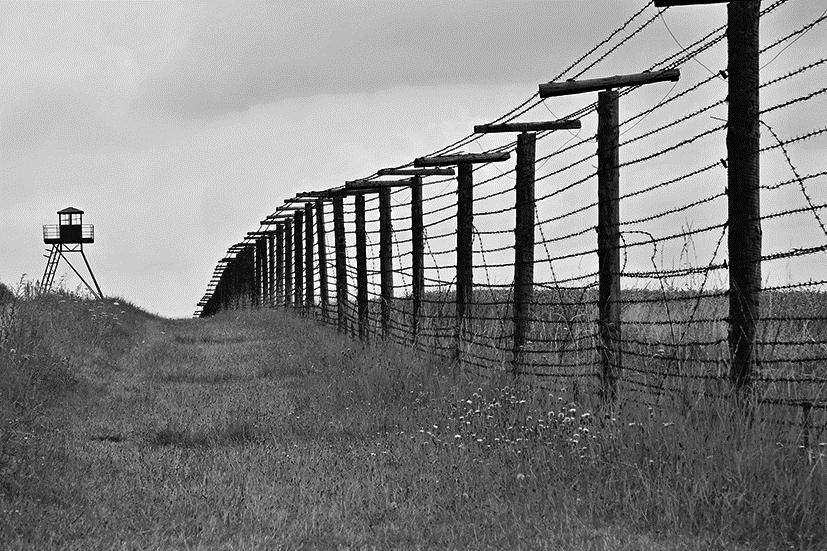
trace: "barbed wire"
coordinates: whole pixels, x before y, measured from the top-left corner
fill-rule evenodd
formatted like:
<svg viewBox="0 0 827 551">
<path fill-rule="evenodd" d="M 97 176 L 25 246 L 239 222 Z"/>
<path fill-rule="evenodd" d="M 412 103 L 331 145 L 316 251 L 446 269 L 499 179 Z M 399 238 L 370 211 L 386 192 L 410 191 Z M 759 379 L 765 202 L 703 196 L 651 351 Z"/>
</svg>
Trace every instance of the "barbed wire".
<svg viewBox="0 0 827 551">
<path fill-rule="evenodd" d="M 572 134 L 560 145 L 543 141 L 553 133 L 537 132 L 537 143 L 549 148 L 535 160 L 535 171 L 557 158 L 561 163 L 535 177 L 535 182 L 551 182 L 533 203 L 535 225 L 534 294 L 520 375 L 544 386 L 560 381 L 580 389 L 599 387 L 601 374 L 601 317 L 600 270 L 594 268 L 599 251 L 617 251 L 621 264 L 608 273 L 624 282 L 617 298 L 623 330 L 617 348 L 624 361 L 613 361 L 625 399 L 650 404 L 697 399 L 701 396 L 731 399 L 729 329 L 729 270 L 733 269 L 721 251 L 730 226 L 720 202 L 729 195 L 722 172 L 729 159 L 715 159 L 706 144 L 728 125 L 702 123 L 702 116 L 726 103 L 725 91 L 711 88 L 724 75 L 710 64 L 708 74 L 678 90 L 676 83 L 658 102 L 619 121 L 624 135 L 650 116 L 652 127 L 618 144 L 634 153 L 611 168 L 630 173 L 632 186 L 618 195 L 621 204 L 634 204 L 631 214 L 602 228 L 617 232 L 619 245 L 598 247 L 588 241 L 598 228 L 586 218 L 601 206 L 579 187 L 598 178 L 594 152 L 580 150 L 595 139 Z M 790 265 L 788 282 L 765 282 L 761 292 L 762 314 L 756 322 L 756 369 L 752 377 L 758 402 L 766 407 L 827 409 L 823 388 L 827 378 L 827 304 L 823 300 L 827 284 L 821 277 L 827 238 L 824 158 L 811 155 L 811 141 L 824 138 L 827 128 L 805 127 L 817 120 L 805 111 L 824 99 L 827 86 L 804 90 L 807 77 L 827 65 L 823 52 L 805 52 L 799 66 L 758 84 L 761 90 L 774 86 L 775 102 L 759 111 L 772 141 L 763 143 L 756 154 L 779 150 L 784 166 L 768 165 L 760 189 L 772 196 L 771 208 L 757 219 L 761 224 L 800 228 L 807 219 L 819 225 L 790 236 L 788 244 L 775 240 L 759 256 L 765 266 Z M 483 377 L 512 370 L 514 294 L 515 169 L 482 164 L 474 165 L 473 269 L 483 278 L 473 284 L 472 309 L 466 320 L 456 319 L 456 237 L 457 190 L 453 177 L 423 182 L 423 274 L 414 274 L 411 260 L 414 238 L 408 189 L 392 191 L 391 272 L 396 298 L 384 307 L 392 314 L 384 331 L 388 339 L 456 362 Z M 553 79 L 580 77 L 637 40 L 661 13 L 648 14 L 649 1 Z M 382 332 L 380 267 L 378 263 L 379 205 L 375 194 L 365 198 L 366 238 L 368 252 L 366 330 L 371 340 Z M 356 335 L 359 318 L 354 242 L 356 234 L 354 202 L 348 198 L 343 209 L 346 244 L 344 324 Z M 321 278 L 335 274 L 335 243 L 325 239 L 326 263 L 315 262 L 309 281 L 315 302 L 304 304 L 305 297 L 284 297 L 288 290 L 276 286 L 275 302 L 312 310 L 320 308 Z M 722 42 L 726 36 L 725 24 L 683 47 L 653 64 L 651 69 L 683 66 Z M 778 50 L 764 67 L 827 19 L 827 11 L 760 48 L 760 56 Z M 250 255 L 229 253 L 230 261 L 217 267 L 210 282 L 213 297 L 226 291 L 224 274 L 237 274 Z M 494 121 L 510 121 L 544 103 L 536 93 Z M 414 277 L 423 281 L 417 330 L 412 325 Z M 330 315 L 318 320 L 336 324 L 336 284 L 329 284 L 326 299 Z M 432 154 L 448 152 L 476 141 L 480 135 L 470 134 Z M 585 117 L 596 113 L 594 102 L 561 118 Z M 761 10 L 762 18 L 790 0 L 778 0 Z M 515 140 L 488 150 L 514 152 Z M 687 106 L 668 118 L 662 113 L 685 102 Z M 332 212 L 322 209 L 325 226 L 333 227 Z M 793 184 L 805 204 L 790 202 Z M 318 226 L 307 237 L 318 241 Z M 693 218 L 704 222 L 696 227 L 687 221 Z M 273 215 L 291 212 L 280 206 Z"/>
</svg>

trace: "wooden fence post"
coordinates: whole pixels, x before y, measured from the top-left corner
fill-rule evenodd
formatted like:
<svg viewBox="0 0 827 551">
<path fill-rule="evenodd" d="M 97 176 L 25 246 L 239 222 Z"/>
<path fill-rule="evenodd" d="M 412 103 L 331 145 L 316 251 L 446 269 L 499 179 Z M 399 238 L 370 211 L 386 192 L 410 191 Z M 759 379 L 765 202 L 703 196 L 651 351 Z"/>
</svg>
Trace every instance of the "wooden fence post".
<svg viewBox="0 0 827 551">
<path fill-rule="evenodd" d="M 319 265 L 319 290 L 322 320 L 326 323 L 329 319 L 329 304 L 328 281 L 328 268 L 326 251 L 325 220 L 324 203 L 322 199 L 318 199 L 315 203 L 316 213 L 318 259 Z"/>
<path fill-rule="evenodd" d="M 293 295 L 293 259 L 294 255 L 293 250 L 294 248 L 292 236 L 292 220 L 288 219 L 283 222 L 284 234 L 284 276 L 285 280 L 284 289 L 284 306 L 289 308 Z"/>
<path fill-rule="evenodd" d="M 760 0 L 728 1 L 727 10 L 728 69 L 727 73 L 728 91 L 728 114 L 726 144 L 728 152 L 727 173 L 728 219 L 729 317 L 730 380 L 741 398 L 747 398 L 751 387 L 755 358 L 756 326 L 760 316 L 762 234 L 760 207 L 760 69 L 759 62 Z M 724 0 L 655 0 L 655 7 L 663 7 L 723 3 Z"/>
<path fill-rule="evenodd" d="M 524 362 L 524 350 L 531 324 L 534 279 L 535 207 L 535 164 L 536 132 L 570 129 L 578 129 L 582 126 L 578 119 L 565 119 L 561 120 L 500 123 L 474 125 L 474 133 L 495 133 L 518 132 L 515 195 L 515 246 L 514 274 L 512 373 L 516 378 Z"/>
<path fill-rule="evenodd" d="M 275 305 L 282 305 L 284 298 L 284 223 L 276 223 L 276 241 L 275 264 Z"/>
<path fill-rule="evenodd" d="M 304 208 L 305 236 L 305 292 L 304 313 L 310 315 L 314 308 L 314 244 L 313 233 L 314 229 L 313 224 L 313 203 L 307 202 Z"/>
<path fill-rule="evenodd" d="M 676 82 L 680 77 L 679 69 L 668 69 L 577 81 L 553 82 L 539 85 L 539 96 L 543 98 L 598 91 L 598 220 L 597 232 L 599 273 L 598 322 L 599 351 L 601 359 L 601 396 L 606 400 L 615 400 L 617 393 L 617 380 L 622 368 L 622 356 L 620 301 L 620 270 L 619 183 L 619 121 L 618 94 L 613 88 L 631 86 L 639 86 L 669 81 Z"/>
<path fill-rule="evenodd" d="M 394 294 L 393 283 L 391 205 L 390 188 L 385 187 L 379 190 L 380 242 L 380 285 L 381 307 L 381 325 L 383 338 L 387 339 L 390 335 L 390 320 L 392 303 Z"/>
<path fill-rule="evenodd" d="M 268 259 L 268 273 L 267 277 L 268 283 L 268 288 L 267 305 L 270 307 L 275 307 L 275 232 L 270 232 L 267 239 Z"/>
<path fill-rule="evenodd" d="M 252 270 L 253 278 L 251 284 L 251 305 L 254 309 L 258 307 L 260 298 L 262 281 L 261 274 L 261 265 L 260 240 L 256 238 L 251 247 L 251 257 L 253 272 Z"/>
<path fill-rule="evenodd" d="M 300 209 L 295 211 L 294 217 L 294 291 L 293 304 L 294 308 L 301 308 L 303 301 L 303 254 L 302 245 L 303 241 L 302 237 L 303 227 L 303 211 Z"/>
<path fill-rule="evenodd" d="M 598 224 L 597 231 L 599 272 L 598 325 L 600 354 L 602 370 L 601 377 L 603 398 L 614 401 L 617 391 L 617 377 L 622 367 L 621 350 L 620 283 L 619 174 L 619 127 L 618 94 L 614 89 L 598 93 Z"/>
<path fill-rule="evenodd" d="M 357 274 L 357 299 L 358 321 L 358 332 L 360 340 L 365 341 L 368 335 L 368 293 L 367 256 L 365 210 L 365 199 L 364 194 L 360 193 L 355 195 L 355 219 Z"/>
<path fill-rule="evenodd" d="M 415 167 L 442 166 L 457 166 L 458 195 L 457 200 L 457 240 L 456 299 L 456 316 L 454 360 L 457 364 L 461 358 L 461 348 L 465 323 L 470 314 L 473 297 L 473 163 L 489 163 L 507 161 L 511 155 L 507 152 L 482 152 L 484 153 L 448 155 L 416 158 L 413 163 Z"/>
<path fill-rule="evenodd" d="M 420 329 L 420 321 L 421 309 L 424 287 L 424 233 L 422 191 L 422 176 L 416 174 L 413 178 L 411 185 L 411 221 L 412 243 L 412 342 L 417 342 Z"/>
<path fill-rule="evenodd" d="M 258 268 L 260 284 L 256 287 L 259 294 L 257 307 L 262 308 L 266 303 L 266 298 L 269 292 L 267 278 L 268 271 L 267 259 L 268 257 L 266 248 L 267 246 L 267 240 L 265 236 L 261 236 L 256 239 L 258 262 Z"/>
<path fill-rule="evenodd" d="M 248 309 L 252 309 L 255 305 L 255 286 L 256 282 L 255 273 L 255 268 L 254 247 L 248 244 L 244 250 L 245 262 L 246 266 L 245 273 L 245 283 L 247 298 L 246 305 Z"/>
<path fill-rule="evenodd" d="M 347 333 L 347 327 L 346 304 L 348 300 L 347 289 L 347 276 L 346 237 L 344 223 L 344 212 L 343 205 L 344 199 L 340 194 L 333 197 L 334 230 L 335 261 L 336 279 L 337 323 L 339 332 Z"/>
<path fill-rule="evenodd" d="M 530 326 L 533 295 L 534 273 L 535 209 L 535 156 L 536 134 L 524 132 L 519 134 L 517 139 L 515 229 L 514 299 L 513 310 L 513 339 L 512 372 L 516 376 L 524 362 L 523 354 Z"/>
<path fill-rule="evenodd" d="M 760 216 L 759 69 L 759 22 L 760 2 L 756 1 L 728 3 L 728 120 L 726 141 L 728 153 L 728 218 L 729 290 L 729 344 L 731 356 L 730 378 L 737 390 L 746 393 L 751 386 L 755 356 L 756 325 L 760 315 L 762 233 Z"/>
<path fill-rule="evenodd" d="M 246 276 L 247 266 L 247 260 L 243 249 L 240 249 L 236 254 L 236 262 L 238 266 L 236 278 L 237 300 L 236 299 L 237 309 L 242 309 L 246 308 L 247 288 Z"/>
<path fill-rule="evenodd" d="M 456 345 L 454 353 L 455 360 L 459 360 L 461 356 L 462 335 L 465 328 L 466 319 L 470 316 L 471 305 L 473 298 L 473 179 L 472 164 L 464 162 L 458 164 L 457 227 L 456 250 L 456 305 L 455 340 Z"/>
</svg>

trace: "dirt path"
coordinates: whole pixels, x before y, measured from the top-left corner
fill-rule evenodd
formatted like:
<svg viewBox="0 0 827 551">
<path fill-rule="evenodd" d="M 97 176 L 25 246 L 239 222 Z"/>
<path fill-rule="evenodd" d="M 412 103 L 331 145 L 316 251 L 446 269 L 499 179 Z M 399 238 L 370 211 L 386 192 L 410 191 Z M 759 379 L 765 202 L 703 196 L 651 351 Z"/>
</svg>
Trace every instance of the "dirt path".
<svg viewBox="0 0 827 551">
<path fill-rule="evenodd" d="M 449 549 L 732 549 L 738 547 L 714 533 L 680 536 L 659 530 L 658 516 L 645 531 L 623 522 L 607 522 L 598 494 L 583 484 L 600 476 L 563 467 L 562 448 L 537 440 L 536 428 L 514 427 L 515 419 L 533 419 L 519 400 L 505 394 L 496 400 L 513 402 L 506 418 L 496 419 L 495 405 L 467 386 L 455 386 L 434 367 L 401 351 L 364 348 L 312 322 L 271 311 L 207 320 L 147 321 L 134 347 L 116 360 L 111 370 L 53 409 L 33 448 L 29 483 L 16 495 L 3 497 L 2 547 L 13 549 L 357 549 L 366 548 Z M 632 507 L 638 495 L 630 493 L 611 507 Z M 475 407 L 480 426 L 470 422 Z"/>
</svg>

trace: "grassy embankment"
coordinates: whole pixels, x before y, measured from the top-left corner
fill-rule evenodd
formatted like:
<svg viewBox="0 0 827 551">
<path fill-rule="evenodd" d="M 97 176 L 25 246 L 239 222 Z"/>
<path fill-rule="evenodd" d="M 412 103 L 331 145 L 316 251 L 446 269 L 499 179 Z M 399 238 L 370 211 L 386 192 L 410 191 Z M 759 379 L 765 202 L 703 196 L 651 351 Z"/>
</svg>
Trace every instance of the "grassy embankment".
<svg viewBox="0 0 827 551">
<path fill-rule="evenodd" d="M 2 418 L 0 445 L 0 547 L 7 548 L 352 548 L 735 549 L 824 548 L 827 519 L 827 478 L 822 445 L 807 451 L 774 442 L 770 427 L 740 424 L 735 413 L 699 404 L 684 418 L 667 418 L 657 411 L 640 419 L 623 410 L 605 416 L 554 395 L 447 377 L 450 372 L 403 349 L 364 348 L 326 328 L 279 312 L 254 312 L 202 320 L 162 321 L 117 300 L 89 301 L 61 294 L 20 299 L 4 307 L 0 334 L 0 399 Z"/>
</svg>

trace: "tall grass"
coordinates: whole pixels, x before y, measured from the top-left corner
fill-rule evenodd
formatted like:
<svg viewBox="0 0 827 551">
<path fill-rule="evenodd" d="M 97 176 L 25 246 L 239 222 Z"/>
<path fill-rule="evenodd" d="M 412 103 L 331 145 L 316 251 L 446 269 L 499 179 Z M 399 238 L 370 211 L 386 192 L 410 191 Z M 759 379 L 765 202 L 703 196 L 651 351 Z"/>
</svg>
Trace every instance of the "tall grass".
<svg viewBox="0 0 827 551">
<path fill-rule="evenodd" d="M 33 454 L 30 443 L 44 430 L 44 417 L 49 407 L 71 393 L 92 391 L 100 373 L 115 369 L 114 360 L 132 344 L 133 337 L 147 316 L 125 302 L 114 299 L 99 301 L 62 289 L 43 294 L 32 284 L 21 281 L 15 290 L 0 283 L 0 486 L 8 492 L 14 492 L 31 477 Z"/>
<path fill-rule="evenodd" d="M 618 390 L 621 400 L 686 413 L 698 399 L 718 397 L 726 401 L 731 395 L 727 318 L 728 300 L 719 290 L 676 289 L 665 286 L 660 290 L 624 289 L 621 309 L 622 331 L 622 369 L 618 369 Z M 824 321 L 827 299 L 825 292 L 792 290 L 787 292 L 769 291 L 762 293 L 762 320 L 758 322 L 753 398 L 762 405 L 759 413 L 772 422 L 788 426 L 787 439 L 823 438 L 827 423 L 827 411 L 817 406 L 806 411 L 799 404 L 822 404 L 827 390 L 825 364 L 827 325 Z M 595 398 L 600 392 L 601 369 L 596 288 L 541 288 L 535 296 L 529 334 L 520 371 L 523 379 L 535 386 L 564 393 L 575 402 Z M 512 370 L 512 297 L 506 291 L 475 289 L 478 304 L 473 304 L 461 334 L 460 361 L 468 368 L 489 377 Z M 418 348 L 425 353 L 451 358 L 456 347 L 453 296 L 449 291 L 425 295 Z M 391 335 L 396 342 L 411 343 L 411 303 L 407 297 L 395 301 Z M 370 333 L 379 338 L 379 303 L 370 303 Z M 811 435 L 802 434 L 805 424 Z"/>
<path fill-rule="evenodd" d="M 110 301 L 92 301 L 58 295 L 18 297 L 4 354 L 12 343 L 30 351 L 39 350 L 42 362 L 57 361 L 76 382 L 70 391 L 37 390 L 40 428 L 28 429 L 28 459 L 7 448 L 17 465 L 15 473 L 6 465 L 0 497 L 0 547 L 15 549 L 72 548 L 332 548 L 761 549 L 822 549 L 827 538 L 827 480 L 823 446 L 815 441 L 809 451 L 774 439 L 773 428 L 715 401 L 699 400 L 683 415 L 621 403 L 610 411 L 571 398 L 567 391 L 520 387 L 508 379 L 481 380 L 408 347 L 378 344 L 363 345 L 307 319 L 277 311 L 224 313 L 208 320 L 157 321 Z M 58 311 L 83 332 L 66 332 L 55 320 Z M 35 334 L 16 325 L 24 320 L 40 328 Z"/>
</svg>

